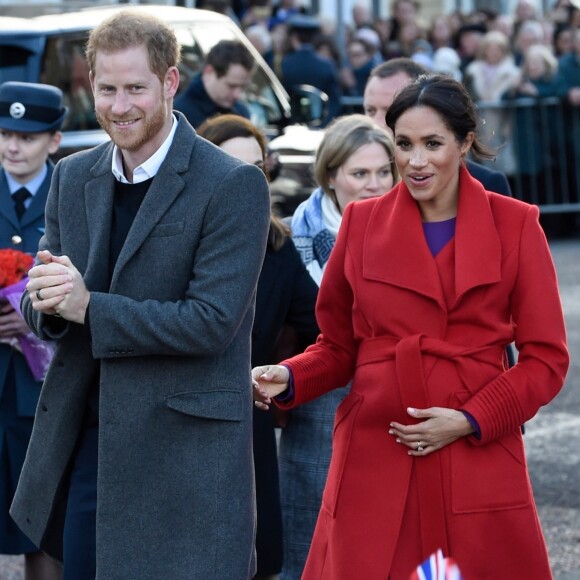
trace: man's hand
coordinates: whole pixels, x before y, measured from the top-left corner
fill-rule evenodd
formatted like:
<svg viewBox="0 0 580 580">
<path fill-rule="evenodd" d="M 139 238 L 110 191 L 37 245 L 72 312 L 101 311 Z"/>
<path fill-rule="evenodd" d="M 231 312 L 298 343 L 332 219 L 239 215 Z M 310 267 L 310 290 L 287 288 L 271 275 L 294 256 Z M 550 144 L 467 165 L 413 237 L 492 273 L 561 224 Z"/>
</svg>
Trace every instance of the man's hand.
<svg viewBox="0 0 580 580">
<path fill-rule="evenodd" d="M 469 435 L 475 431 L 462 412 L 453 409 L 436 407 L 425 409 L 417 409 L 411 408 L 407 409 L 408 414 L 417 419 L 424 419 L 421 423 L 406 425 L 395 422 L 390 423 L 389 433 L 396 438 L 396 442 L 405 445 L 409 448 L 408 454 L 415 456 L 425 456 L 450 444 L 462 437 Z"/>
<path fill-rule="evenodd" d="M 36 255 L 41 263 L 30 270 L 29 275 L 30 280 L 27 287 L 34 309 L 47 314 L 58 315 L 67 320 L 81 324 L 84 323 L 86 312 L 90 298 L 90 294 L 85 285 L 81 275 L 67 256 L 54 256 L 48 251 L 41 251 Z"/>
<path fill-rule="evenodd" d="M 9 302 L 0 302 L 0 339 L 9 339 L 29 333 L 30 330 L 20 313 L 13 308 Z"/>
</svg>

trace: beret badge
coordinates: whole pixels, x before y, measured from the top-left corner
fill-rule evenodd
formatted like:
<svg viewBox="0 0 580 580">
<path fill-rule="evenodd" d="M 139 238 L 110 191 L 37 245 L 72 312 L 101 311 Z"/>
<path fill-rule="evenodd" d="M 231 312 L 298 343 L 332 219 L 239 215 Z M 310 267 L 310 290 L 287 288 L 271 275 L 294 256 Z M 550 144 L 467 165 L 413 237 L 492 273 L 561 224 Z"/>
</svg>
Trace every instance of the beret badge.
<svg viewBox="0 0 580 580">
<path fill-rule="evenodd" d="M 18 102 L 13 102 L 15 103 L 12 103 L 9 109 L 10 116 L 15 119 L 20 119 L 24 116 L 26 111 L 25 107 L 22 103 Z"/>
</svg>

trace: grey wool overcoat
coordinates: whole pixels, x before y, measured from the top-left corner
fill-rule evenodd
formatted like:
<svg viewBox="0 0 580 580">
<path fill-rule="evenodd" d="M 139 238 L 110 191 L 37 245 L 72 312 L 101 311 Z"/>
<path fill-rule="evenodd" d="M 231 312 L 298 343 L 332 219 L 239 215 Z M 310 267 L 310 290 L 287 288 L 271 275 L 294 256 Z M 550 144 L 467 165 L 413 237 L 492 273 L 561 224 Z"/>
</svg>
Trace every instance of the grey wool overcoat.
<svg viewBox="0 0 580 580">
<path fill-rule="evenodd" d="M 85 411 L 91 380 L 100 373 L 97 531 L 97 579 L 102 580 L 245 580 L 254 574 L 255 509 L 252 452 L 252 412 L 250 348 L 256 286 L 265 250 L 270 211 L 268 186 L 260 170 L 232 158 L 197 135 L 182 115 L 175 113 L 179 121 L 174 141 L 141 206 L 110 278 L 107 265 L 114 185 L 111 169 L 113 146 L 107 143 L 61 160 L 56 167 L 46 207 L 46 231 L 39 247 L 70 257 L 91 292 L 88 327 L 34 312 L 28 297 L 21 302 L 26 320 L 39 336 L 58 338 L 57 350 L 41 392 L 31 442 L 11 512 L 18 525 L 42 549 L 58 557 L 62 539 L 62 510 L 66 496 L 66 474 Z"/>
</svg>

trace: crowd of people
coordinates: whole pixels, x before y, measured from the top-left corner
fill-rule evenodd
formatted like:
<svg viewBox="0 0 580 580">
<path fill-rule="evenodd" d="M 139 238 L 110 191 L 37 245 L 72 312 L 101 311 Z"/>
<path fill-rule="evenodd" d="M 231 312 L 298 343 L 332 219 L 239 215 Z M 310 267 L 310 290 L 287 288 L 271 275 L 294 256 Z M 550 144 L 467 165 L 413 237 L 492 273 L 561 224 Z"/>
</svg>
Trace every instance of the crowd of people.
<svg viewBox="0 0 580 580">
<path fill-rule="evenodd" d="M 323 127 L 340 114 L 359 111 L 367 82 L 373 69 L 383 62 L 402 57 L 411 59 L 428 71 L 448 74 L 465 85 L 480 112 L 482 138 L 497 149 L 495 158 L 482 164 L 497 168 L 507 175 L 518 197 L 540 204 L 580 200 L 580 185 L 575 168 L 580 160 L 580 151 L 571 136 L 580 128 L 579 104 L 580 78 L 580 7 L 569 0 L 559 0 L 542 13 L 533 0 L 519 0 L 509 14 L 480 10 L 466 14 L 457 11 L 428 18 L 424 16 L 421 4 L 415 0 L 393 0 L 388 18 L 374 17 L 368 3 L 355 3 L 350 24 L 338 31 L 333 20 L 313 16 L 296 0 L 274 4 L 268 0 L 248 0 L 229 8 L 230 15 L 236 18 L 250 40 L 276 73 L 290 94 L 300 86 L 312 85 L 328 95 L 328 113 L 322 120 Z M 338 32 L 345 42 L 339 47 L 336 40 Z"/>
<path fill-rule="evenodd" d="M 335 46 L 333 29 L 292 0 L 205 1 L 198 6 L 226 12 L 234 17 L 289 90 L 308 83 L 327 93 L 329 106 L 313 169 L 317 187 L 289 218 L 281 219 L 269 208 L 268 184 L 277 166 L 242 97 L 254 65 L 242 42 L 225 40 L 212 47 L 201 72 L 179 96 L 179 42 L 167 24 L 138 12 L 120 12 L 95 28 L 86 49 L 97 119 L 112 141 L 51 164 L 67 110 L 56 87 L 19 83 L 0 84 L 0 219 L 4 220 L 2 245 L 36 255 L 19 308 L 0 300 L 0 553 L 26 553 L 26 580 L 257 578 L 350 580 L 355 577 L 407 580 L 418 564 L 438 550 L 455 559 L 466 578 L 551 578 L 550 567 L 525 463 L 521 426 L 560 391 L 569 363 L 557 280 L 537 208 L 513 199 L 506 175 L 484 165 L 499 149 L 478 123 L 477 102 L 556 94 L 572 106 L 580 105 L 580 10 L 564 0 L 540 18 L 530 0 L 519 1 L 513 16 L 484 12 L 438 16 L 427 26 L 415 0 L 393 0 L 390 19 L 373 19 L 364 5 L 356 5 L 344 48 Z M 57 347 L 45 380 L 35 377 L 14 340 L 28 330 Z M 364 114 L 342 114 L 339 95 L 360 95 Z M 534 170 L 544 157 L 527 159 Z"/>
<path fill-rule="evenodd" d="M 351 23 L 344 28 L 345 45 L 341 47 L 336 44 L 336 25 L 334 21 L 322 18 L 307 17 L 306 10 L 299 0 L 284 0 L 277 4 L 269 0 L 247 0 L 225 10 L 227 3 L 216 4 L 210 1 L 198 6 L 225 11 L 236 19 L 254 45 L 284 82 L 283 68 L 279 66 L 281 61 L 296 50 L 291 37 L 297 28 L 313 32 L 308 39 L 313 52 L 331 62 L 336 71 L 337 90 L 344 94 L 362 96 L 366 79 L 374 66 L 395 57 L 409 57 L 433 71 L 450 74 L 459 80 L 474 73 L 467 68 L 475 61 L 490 60 L 485 54 L 490 38 L 501 45 L 500 55 L 488 63 L 492 68 L 508 57 L 511 64 L 522 67 L 528 47 L 539 44 L 545 46 L 558 59 L 574 52 L 575 32 L 580 26 L 580 8 L 569 0 L 556 0 L 548 11 L 540 12 L 537 1 L 529 0 L 518 0 L 511 14 L 499 13 L 490 9 L 465 13 L 458 11 L 428 18 L 422 14 L 421 3 L 417 0 L 392 0 L 389 17 L 374 17 L 369 3 L 355 3 L 352 9 Z M 512 78 L 503 88 L 500 94 L 525 82 L 525 78 Z M 489 97 L 489 93 L 471 92 L 476 100 Z"/>
</svg>

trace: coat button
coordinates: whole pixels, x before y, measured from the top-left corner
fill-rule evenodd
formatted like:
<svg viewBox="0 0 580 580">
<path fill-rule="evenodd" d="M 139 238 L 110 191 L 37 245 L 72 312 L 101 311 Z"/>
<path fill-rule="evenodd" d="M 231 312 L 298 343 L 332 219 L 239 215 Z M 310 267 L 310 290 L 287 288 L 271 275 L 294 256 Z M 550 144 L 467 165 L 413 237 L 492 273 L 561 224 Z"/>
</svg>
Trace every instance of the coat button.
<svg viewBox="0 0 580 580">
<path fill-rule="evenodd" d="M 22 237 L 18 235 L 13 235 L 11 239 L 11 240 L 14 245 L 18 245 L 22 244 Z"/>
<path fill-rule="evenodd" d="M 47 412 L 48 410 L 47 406 L 46 405 L 42 405 L 41 409 L 42 409 L 43 412 Z"/>
</svg>

